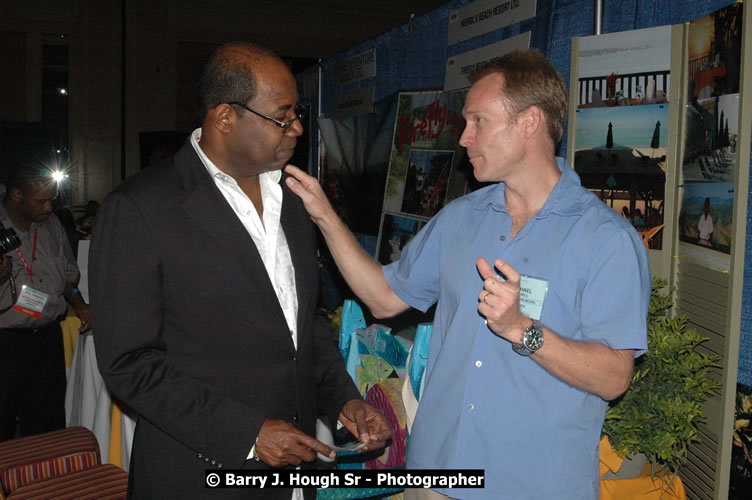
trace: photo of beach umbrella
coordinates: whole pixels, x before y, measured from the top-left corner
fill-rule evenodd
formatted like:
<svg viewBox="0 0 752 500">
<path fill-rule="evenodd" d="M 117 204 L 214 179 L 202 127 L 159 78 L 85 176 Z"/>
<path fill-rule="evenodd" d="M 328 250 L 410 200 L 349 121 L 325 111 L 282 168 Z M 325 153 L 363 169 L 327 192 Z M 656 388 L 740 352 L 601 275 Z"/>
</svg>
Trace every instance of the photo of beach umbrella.
<svg viewBox="0 0 752 500">
<path fill-rule="evenodd" d="M 660 147 L 660 121 L 657 121 L 656 124 L 651 141 L 650 146 L 653 150 L 653 157 L 654 155 L 654 150 Z"/>
<path fill-rule="evenodd" d="M 576 139 L 574 165 L 584 187 L 590 190 L 607 204 L 624 215 L 641 233 L 663 225 L 662 205 L 665 197 L 667 137 L 668 131 L 660 125 L 668 122 L 668 106 L 664 104 L 652 105 L 591 108 L 578 109 L 576 113 Z M 661 240 L 658 236 L 652 240 L 650 248 L 661 249 Z"/>
</svg>

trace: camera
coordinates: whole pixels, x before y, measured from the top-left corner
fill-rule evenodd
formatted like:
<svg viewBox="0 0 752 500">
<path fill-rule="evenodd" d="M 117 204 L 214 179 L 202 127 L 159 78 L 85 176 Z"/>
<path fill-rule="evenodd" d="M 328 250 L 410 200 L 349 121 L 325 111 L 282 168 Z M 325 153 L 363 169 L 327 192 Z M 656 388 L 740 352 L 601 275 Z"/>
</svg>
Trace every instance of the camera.
<svg viewBox="0 0 752 500">
<path fill-rule="evenodd" d="M 21 242 L 15 231 L 11 228 L 5 228 L 0 221 L 0 258 L 2 258 L 2 255 L 8 252 L 17 248 L 21 245 Z"/>
</svg>

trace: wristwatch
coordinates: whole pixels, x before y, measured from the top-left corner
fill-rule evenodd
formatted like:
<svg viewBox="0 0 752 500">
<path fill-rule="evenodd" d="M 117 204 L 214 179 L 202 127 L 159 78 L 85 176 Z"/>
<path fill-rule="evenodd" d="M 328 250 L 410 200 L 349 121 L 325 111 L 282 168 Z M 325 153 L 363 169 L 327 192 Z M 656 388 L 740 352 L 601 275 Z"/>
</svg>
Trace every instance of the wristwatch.
<svg viewBox="0 0 752 500">
<path fill-rule="evenodd" d="M 532 324 L 523 331 L 521 343 L 517 344 L 513 343 L 512 346 L 513 350 L 517 353 L 524 356 L 528 356 L 532 354 L 542 347 L 544 341 L 543 332 L 539 322 L 532 320 Z"/>
</svg>

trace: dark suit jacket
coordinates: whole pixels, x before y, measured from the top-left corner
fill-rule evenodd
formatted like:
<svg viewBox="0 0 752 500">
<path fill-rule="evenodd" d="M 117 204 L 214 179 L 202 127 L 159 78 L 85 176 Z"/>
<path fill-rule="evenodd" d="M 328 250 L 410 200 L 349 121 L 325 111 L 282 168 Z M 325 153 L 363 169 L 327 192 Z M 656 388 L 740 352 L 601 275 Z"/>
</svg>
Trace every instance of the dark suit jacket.
<svg viewBox="0 0 752 500">
<path fill-rule="evenodd" d="M 315 228 L 297 196 L 281 183 L 284 192 L 281 220 L 294 264 L 299 306 L 297 352 L 283 314 L 255 244 L 205 169 L 189 142 L 172 158 L 131 177 L 106 198 L 97 216 L 90 256 L 91 303 L 99 369 L 113 394 L 138 413 L 130 473 L 131 498 L 177 499 L 220 498 L 290 498 L 291 490 L 205 489 L 205 469 L 265 468 L 265 464 L 246 459 L 265 418 L 283 419 L 314 436 L 316 415 L 326 415 L 333 423 L 347 400 L 360 397 L 323 322 L 316 325 L 318 286 Z"/>
</svg>

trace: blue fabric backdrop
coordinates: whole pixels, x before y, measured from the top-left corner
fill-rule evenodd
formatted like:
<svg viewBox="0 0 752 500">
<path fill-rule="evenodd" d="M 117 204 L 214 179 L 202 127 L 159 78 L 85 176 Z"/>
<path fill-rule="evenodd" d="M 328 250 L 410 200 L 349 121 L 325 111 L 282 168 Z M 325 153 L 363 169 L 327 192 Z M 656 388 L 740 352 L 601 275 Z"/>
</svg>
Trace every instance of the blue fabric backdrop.
<svg viewBox="0 0 752 500">
<path fill-rule="evenodd" d="M 448 18 L 452 11 L 472 2 L 472 0 L 454 0 L 439 8 L 424 15 L 415 17 L 408 23 L 322 62 L 322 111 L 328 117 L 332 99 L 335 95 L 374 85 L 376 100 L 401 90 L 430 89 L 443 88 L 445 69 L 447 58 L 529 31 L 531 32 L 531 47 L 539 49 L 553 62 L 568 84 L 570 75 L 571 37 L 594 35 L 594 0 L 537 0 L 536 17 L 447 47 Z M 688 22 L 736 2 L 727 0 L 604 0 L 602 32 L 606 33 Z M 752 266 L 745 266 L 742 325 L 738 381 L 746 385 L 752 385 Z M 377 76 L 341 87 L 334 86 L 334 67 L 339 61 L 372 48 L 376 48 Z M 745 260 L 752 263 L 752 214 L 748 208 L 748 224 Z M 560 154 L 565 155 L 566 131 Z"/>
</svg>

